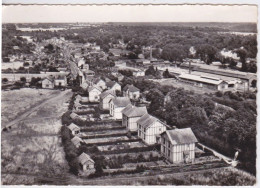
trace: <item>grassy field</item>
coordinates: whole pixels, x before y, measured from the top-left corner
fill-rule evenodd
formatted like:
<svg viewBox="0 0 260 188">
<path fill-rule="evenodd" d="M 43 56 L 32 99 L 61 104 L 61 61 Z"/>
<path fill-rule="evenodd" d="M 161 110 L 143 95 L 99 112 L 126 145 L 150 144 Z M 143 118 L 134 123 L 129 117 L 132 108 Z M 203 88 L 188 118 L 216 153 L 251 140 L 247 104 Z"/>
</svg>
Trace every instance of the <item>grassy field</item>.
<svg viewBox="0 0 260 188">
<path fill-rule="evenodd" d="M 64 158 L 64 154 L 58 132 L 61 126 L 60 117 L 68 108 L 63 104 L 71 97 L 72 92 L 68 90 L 61 92 L 60 91 L 42 90 L 43 95 L 39 95 L 37 90 L 30 91 L 26 90 L 11 91 L 7 92 L 11 96 L 17 96 L 8 98 L 8 94 L 3 92 L 6 100 L 2 101 L 2 105 L 8 106 L 7 104 L 13 104 L 14 108 L 8 107 L 4 108 L 4 114 L 10 114 L 14 112 L 19 113 L 20 112 L 26 113 L 26 117 L 18 121 L 16 126 L 12 127 L 10 130 L 2 132 L 1 136 L 2 174 L 2 184 L 14 185 L 19 184 L 33 184 L 34 178 L 30 175 L 24 175 L 27 174 L 40 175 L 45 177 L 52 176 L 57 176 L 61 177 L 65 175 L 68 170 L 67 162 Z M 36 106 L 39 105 L 37 109 L 31 113 L 27 114 L 27 109 L 31 109 L 27 106 Z M 22 179 L 20 174 L 24 174 Z M 18 96 L 20 96 L 22 97 L 17 100 Z M 20 118 L 19 114 L 16 118 Z"/>
<path fill-rule="evenodd" d="M 8 122 L 14 119 L 18 116 L 25 112 L 29 109 L 47 99 L 60 93 L 60 91 L 54 90 L 38 89 L 25 88 L 18 90 L 2 91 L 2 95 L 1 100 L 2 104 L 1 109 L 1 113 L 2 121 L 1 119 L 2 127 Z"/>
</svg>

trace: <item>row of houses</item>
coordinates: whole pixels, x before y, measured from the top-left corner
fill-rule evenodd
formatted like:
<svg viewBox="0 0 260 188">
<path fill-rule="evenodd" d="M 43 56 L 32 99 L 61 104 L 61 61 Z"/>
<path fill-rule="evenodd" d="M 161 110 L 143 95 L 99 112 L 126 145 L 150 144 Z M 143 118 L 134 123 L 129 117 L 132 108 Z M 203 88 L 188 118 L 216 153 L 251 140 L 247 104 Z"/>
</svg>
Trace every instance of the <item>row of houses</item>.
<svg viewBox="0 0 260 188">
<path fill-rule="evenodd" d="M 67 85 L 67 77 L 65 76 L 49 76 L 47 77 L 42 79 L 41 84 L 42 82 L 42 88 L 51 89 L 52 89 L 56 86 L 57 87 L 66 87 Z"/>
</svg>

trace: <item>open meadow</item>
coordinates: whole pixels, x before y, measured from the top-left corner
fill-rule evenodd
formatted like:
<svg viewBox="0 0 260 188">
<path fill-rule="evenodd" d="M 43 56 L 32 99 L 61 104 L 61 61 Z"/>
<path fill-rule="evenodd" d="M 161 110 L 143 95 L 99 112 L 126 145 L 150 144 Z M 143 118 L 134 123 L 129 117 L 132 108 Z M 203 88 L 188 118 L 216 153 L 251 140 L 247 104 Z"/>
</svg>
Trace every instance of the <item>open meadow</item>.
<svg viewBox="0 0 260 188">
<path fill-rule="evenodd" d="M 38 90 L 40 91 L 25 89 L 21 90 L 13 91 L 8 91 L 9 96 L 14 96 L 9 99 L 7 93 L 2 92 L 5 99 L 2 102 L 2 106 L 6 106 L 3 110 L 2 116 L 7 114 L 20 111 L 22 109 L 23 114 L 21 116 L 17 115 L 15 120 L 10 122 L 13 126 L 2 132 L 1 139 L 2 171 L 2 184 L 34 184 L 36 176 L 51 176 L 55 175 L 64 176 L 66 175 L 67 164 L 64 158 L 64 153 L 60 143 L 59 132 L 61 126 L 60 117 L 66 109 L 64 103 L 68 101 L 72 94 L 70 90 L 62 91 L 44 90 L 46 91 Z M 20 98 L 14 97 L 19 94 Z M 42 92 L 42 96 L 38 94 Z"/>
</svg>

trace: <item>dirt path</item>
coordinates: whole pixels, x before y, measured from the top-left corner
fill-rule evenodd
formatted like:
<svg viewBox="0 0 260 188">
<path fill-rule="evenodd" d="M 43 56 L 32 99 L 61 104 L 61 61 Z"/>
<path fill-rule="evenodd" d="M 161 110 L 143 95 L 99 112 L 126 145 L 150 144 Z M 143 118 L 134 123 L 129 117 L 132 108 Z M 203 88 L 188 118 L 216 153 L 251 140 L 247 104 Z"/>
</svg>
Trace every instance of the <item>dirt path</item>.
<svg viewBox="0 0 260 188">
<path fill-rule="evenodd" d="M 31 114 L 37 110 L 44 105 L 52 101 L 54 101 L 62 97 L 68 93 L 72 91 L 69 90 L 65 90 L 67 91 L 62 92 L 54 97 L 52 98 L 47 99 L 43 101 L 43 102 L 27 111 L 19 116 L 15 119 L 8 123 L 3 127 L 2 126 L 2 131 L 5 128 L 7 128 L 14 125 L 14 124 L 18 124 L 18 123 L 26 118 Z M 52 96 L 53 95 L 49 96 L 52 97 Z"/>
</svg>

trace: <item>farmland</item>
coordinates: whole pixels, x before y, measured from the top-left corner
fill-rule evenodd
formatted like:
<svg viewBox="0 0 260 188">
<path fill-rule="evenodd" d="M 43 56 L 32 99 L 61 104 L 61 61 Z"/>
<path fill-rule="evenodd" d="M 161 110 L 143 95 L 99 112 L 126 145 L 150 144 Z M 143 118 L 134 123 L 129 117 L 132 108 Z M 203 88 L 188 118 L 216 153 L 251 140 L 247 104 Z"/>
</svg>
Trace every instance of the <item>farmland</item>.
<svg viewBox="0 0 260 188">
<path fill-rule="evenodd" d="M 27 115 L 21 119 L 19 115 L 15 118 L 20 120 L 18 122 L 12 121 L 16 126 L 12 126 L 11 129 L 2 132 L 1 140 L 2 168 L 2 184 L 35 184 L 34 176 L 25 174 L 33 173 L 34 175 L 49 176 L 53 174 L 63 176 L 65 176 L 64 172 L 67 168 L 66 162 L 64 159 L 64 153 L 60 145 L 60 140 L 58 136 L 58 132 L 61 126 L 60 119 L 61 114 L 66 110 L 64 103 L 67 102 L 71 94 L 70 90 L 64 91 L 65 92 L 46 90 L 41 92 L 46 95 L 40 95 L 32 89 L 28 93 L 28 89 L 23 89 L 19 91 L 8 91 L 9 96 L 17 96 L 15 97 L 8 97 L 7 93 L 3 92 L 3 94 L 6 100 L 2 100 L 2 105 L 8 106 L 8 104 L 12 107 L 4 108 L 2 118 L 6 114 L 11 114 L 15 109 L 16 111 L 23 109 L 23 114 Z M 28 104 L 29 104 L 35 107 L 33 112 L 29 113 L 29 109 Z M 18 96 L 21 97 L 20 100 L 17 100 Z M 20 178 L 21 174 L 25 175 Z"/>
</svg>

